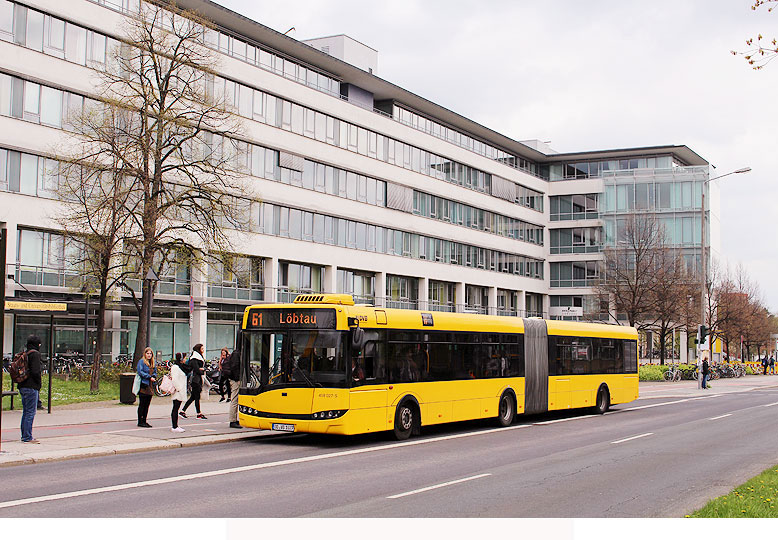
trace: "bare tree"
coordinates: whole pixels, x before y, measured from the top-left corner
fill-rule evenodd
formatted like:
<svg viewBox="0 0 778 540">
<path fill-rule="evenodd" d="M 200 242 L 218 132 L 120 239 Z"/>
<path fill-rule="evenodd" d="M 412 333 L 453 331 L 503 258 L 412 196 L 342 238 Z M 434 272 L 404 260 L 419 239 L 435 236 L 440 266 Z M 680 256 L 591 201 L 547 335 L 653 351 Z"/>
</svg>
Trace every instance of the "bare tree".
<svg viewBox="0 0 778 540">
<path fill-rule="evenodd" d="M 235 194 L 246 194 L 246 189 L 238 180 L 248 147 L 237 139 L 242 127 L 230 99 L 213 88 L 215 62 L 213 53 L 204 46 L 204 32 L 209 24 L 192 12 L 181 11 L 171 4 L 164 8 L 143 2 L 139 13 L 128 17 L 121 46 L 111 53 L 112 60 L 99 74 L 98 95 L 101 104 L 91 121 L 75 123 L 78 154 L 70 153 L 70 161 L 92 164 L 114 179 L 126 179 L 127 194 L 121 197 L 129 225 L 122 235 L 123 252 L 139 261 L 137 278 L 143 279 L 152 267 L 159 275 L 175 253 L 222 252 L 230 251 L 231 241 L 223 226 L 239 228 L 244 219 L 235 212 Z M 139 319 L 134 355 L 136 362 L 148 340 L 146 329 L 154 287 L 145 282 L 140 299 L 134 296 Z"/>
<path fill-rule="evenodd" d="M 655 265 L 652 282 L 649 286 L 649 294 L 646 300 L 648 308 L 646 316 L 648 321 L 645 326 L 656 332 L 659 341 L 660 351 L 660 364 L 665 364 L 668 337 L 677 329 L 687 327 L 689 317 L 688 310 L 689 302 L 695 283 L 694 277 L 689 275 L 677 250 L 667 246 L 664 239 L 664 233 L 660 232 L 659 244 L 654 259 Z"/>
<path fill-rule="evenodd" d="M 631 215 L 625 222 L 615 245 L 604 250 L 605 258 L 600 282 L 595 286 L 595 293 L 606 296 L 612 300 L 612 308 L 609 306 L 609 317 L 619 323 L 619 315 L 625 315 L 630 326 L 639 327 L 647 320 L 651 312 L 651 296 L 656 280 L 657 261 L 663 246 L 664 233 L 658 221 L 651 215 Z"/>
<path fill-rule="evenodd" d="M 59 177 L 58 196 L 65 204 L 55 218 L 65 233 L 67 241 L 79 248 L 79 260 L 70 261 L 81 268 L 84 276 L 82 291 L 86 295 L 97 293 L 98 299 L 96 344 L 92 361 L 90 392 L 99 392 L 100 360 L 103 347 L 107 301 L 109 292 L 127 276 L 126 267 L 117 255 L 131 233 L 132 215 L 129 210 L 134 178 L 126 174 L 116 161 L 106 164 L 87 160 L 78 156 L 74 158 L 64 158 L 59 163 Z M 93 123 L 96 118 L 88 112 L 70 120 L 79 125 Z M 112 118 L 108 115 L 101 115 L 101 121 L 111 125 Z M 96 129 L 107 129 L 103 127 L 92 126 Z"/>
</svg>

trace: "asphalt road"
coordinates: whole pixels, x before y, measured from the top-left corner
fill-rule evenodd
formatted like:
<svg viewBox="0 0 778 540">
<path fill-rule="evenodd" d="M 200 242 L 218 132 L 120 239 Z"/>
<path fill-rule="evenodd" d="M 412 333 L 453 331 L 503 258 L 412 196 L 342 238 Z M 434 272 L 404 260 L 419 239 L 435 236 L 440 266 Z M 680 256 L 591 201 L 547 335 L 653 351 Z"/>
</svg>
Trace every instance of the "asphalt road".
<svg viewBox="0 0 778 540">
<path fill-rule="evenodd" d="M 778 462 L 778 430 L 773 426 L 778 409 L 778 387 L 689 398 L 654 398 L 617 406 L 606 415 L 554 414 L 522 418 L 509 428 L 496 429 L 483 422 L 425 429 L 422 436 L 400 444 L 381 436 L 330 438 L 298 434 L 269 436 L 227 444 L 14 467 L 1 470 L 0 517 L 555 517 L 681 517 Z"/>
</svg>

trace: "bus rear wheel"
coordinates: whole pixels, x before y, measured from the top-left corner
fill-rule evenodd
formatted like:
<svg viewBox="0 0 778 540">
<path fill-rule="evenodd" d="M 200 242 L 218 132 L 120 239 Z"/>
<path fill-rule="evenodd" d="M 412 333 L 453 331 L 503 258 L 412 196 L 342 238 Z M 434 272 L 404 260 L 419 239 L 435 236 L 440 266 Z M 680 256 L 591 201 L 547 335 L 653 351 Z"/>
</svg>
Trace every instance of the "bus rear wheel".
<svg viewBox="0 0 778 540">
<path fill-rule="evenodd" d="M 404 401 L 397 407 L 394 424 L 394 435 L 397 440 L 406 440 L 411 436 L 416 418 L 415 410 L 410 401 Z"/>
<path fill-rule="evenodd" d="M 607 386 L 602 385 L 598 391 L 595 409 L 596 414 L 603 414 L 608 411 L 610 405 L 610 401 L 609 392 Z"/>
<path fill-rule="evenodd" d="M 513 423 L 515 415 L 515 403 L 512 394 L 508 392 L 502 394 L 499 402 L 497 422 L 500 427 L 507 427 Z"/>
</svg>

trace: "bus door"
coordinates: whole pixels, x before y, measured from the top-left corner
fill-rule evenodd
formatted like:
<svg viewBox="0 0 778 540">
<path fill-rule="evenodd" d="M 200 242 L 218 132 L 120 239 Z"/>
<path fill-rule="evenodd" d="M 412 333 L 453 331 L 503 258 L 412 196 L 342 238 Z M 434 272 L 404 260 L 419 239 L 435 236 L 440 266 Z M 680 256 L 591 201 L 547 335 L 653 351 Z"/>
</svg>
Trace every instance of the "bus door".
<svg viewBox="0 0 778 540">
<path fill-rule="evenodd" d="M 377 332 L 366 331 L 365 344 L 360 348 L 351 347 L 351 370 L 350 377 L 351 383 L 350 410 L 361 417 L 369 426 L 375 425 L 385 429 L 386 417 L 386 409 L 388 405 L 388 399 L 385 345 Z"/>
</svg>

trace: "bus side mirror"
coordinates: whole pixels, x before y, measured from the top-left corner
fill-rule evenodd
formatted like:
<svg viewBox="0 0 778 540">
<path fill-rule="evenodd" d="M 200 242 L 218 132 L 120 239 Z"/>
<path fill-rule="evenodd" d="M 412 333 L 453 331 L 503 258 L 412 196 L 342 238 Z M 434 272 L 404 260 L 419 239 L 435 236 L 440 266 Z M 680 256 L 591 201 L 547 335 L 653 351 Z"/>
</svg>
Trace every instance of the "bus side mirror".
<svg viewBox="0 0 778 540">
<path fill-rule="evenodd" d="M 354 351 L 360 351 L 364 348 L 366 338 L 365 334 L 364 329 L 357 327 L 351 329 L 351 346 Z"/>
</svg>

